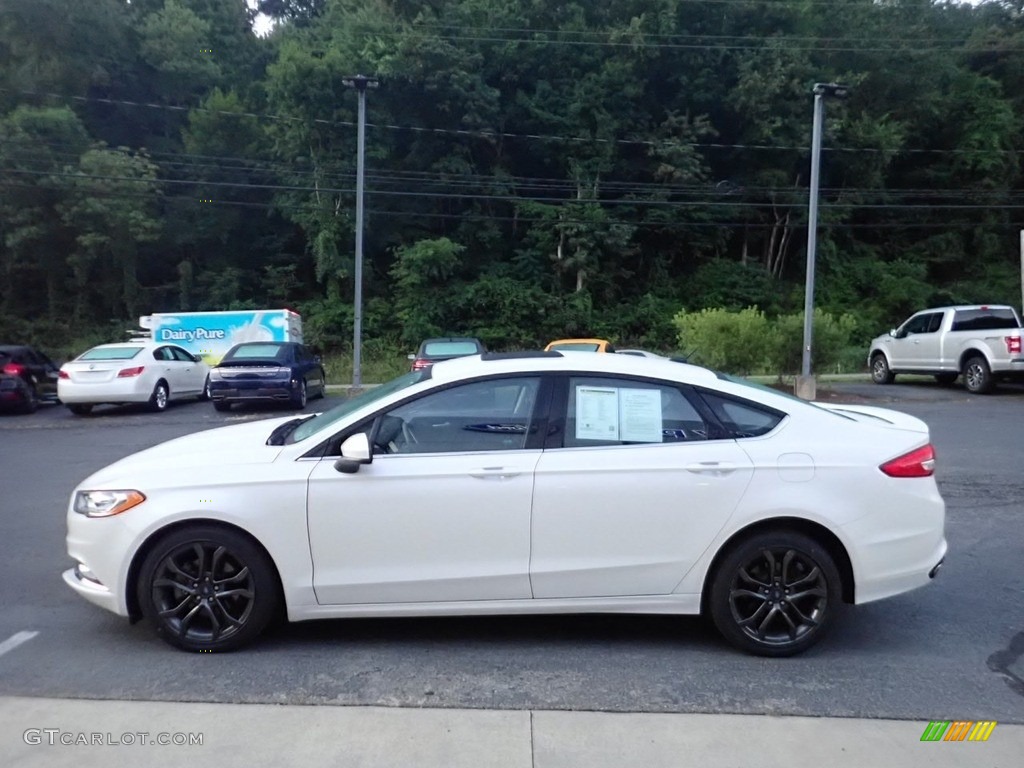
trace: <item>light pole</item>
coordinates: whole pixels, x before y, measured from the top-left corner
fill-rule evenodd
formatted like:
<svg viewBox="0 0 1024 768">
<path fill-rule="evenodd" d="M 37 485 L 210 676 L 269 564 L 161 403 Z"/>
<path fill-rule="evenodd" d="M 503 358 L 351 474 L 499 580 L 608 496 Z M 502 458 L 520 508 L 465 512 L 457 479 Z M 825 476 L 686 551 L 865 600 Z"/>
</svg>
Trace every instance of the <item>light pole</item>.
<svg viewBox="0 0 1024 768">
<path fill-rule="evenodd" d="M 805 286 L 804 322 L 801 376 L 797 379 L 796 394 L 804 399 L 813 400 L 816 395 L 816 384 L 811 372 L 815 271 L 821 146 L 822 127 L 824 116 L 824 99 L 828 97 L 843 99 L 848 97 L 851 89 L 847 86 L 834 83 L 816 83 L 812 90 L 814 97 L 811 167 L 809 199 L 807 255 Z"/>
<path fill-rule="evenodd" d="M 365 136 L 365 105 L 367 88 L 377 88 L 380 82 L 377 78 L 360 75 L 344 78 L 342 82 L 344 86 L 356 88 L 358 95 L 357 162 L 355 243 L 353 357 L 353 387 L 357 389 L 361 387 L 361 337 L 362 315 L 362 285 L 364 190 Z"/>
</svg>

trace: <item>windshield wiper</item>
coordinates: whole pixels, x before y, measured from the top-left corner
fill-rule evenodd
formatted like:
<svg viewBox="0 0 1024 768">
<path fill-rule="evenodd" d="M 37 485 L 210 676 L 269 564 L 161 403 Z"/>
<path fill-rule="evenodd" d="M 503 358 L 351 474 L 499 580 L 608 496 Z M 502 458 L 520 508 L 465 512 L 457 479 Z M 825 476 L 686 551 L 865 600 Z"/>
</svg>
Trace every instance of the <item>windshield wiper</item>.
<svg viewBox="0 0 1024 768">
<path fill-rule="evenodd" d="M 266 442 L 267 445 L 284 445 L 287 438 L 299 425 L 315 416 L 315 413 L 307 416 L 293 419 L 281 424 L 272 431 Z"/>
</svg>

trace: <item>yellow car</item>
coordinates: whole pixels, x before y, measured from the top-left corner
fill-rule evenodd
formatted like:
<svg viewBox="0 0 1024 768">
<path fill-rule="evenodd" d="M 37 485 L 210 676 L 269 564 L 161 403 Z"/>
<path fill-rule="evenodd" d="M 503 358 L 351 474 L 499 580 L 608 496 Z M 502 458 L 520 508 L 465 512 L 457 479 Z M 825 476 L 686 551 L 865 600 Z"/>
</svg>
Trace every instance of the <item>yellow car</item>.
<svg viewBox="0 0 1024 768">
<path fill-rule="evenodd" d="M 578 338 L 574 339 L 562 339 L 550 342 L 545 348 L 545 351 L 582 351 L 604 353 L 610 353 L 615 352 L 613 345 L 607 340 L 591 338 Z"/>
</svg>

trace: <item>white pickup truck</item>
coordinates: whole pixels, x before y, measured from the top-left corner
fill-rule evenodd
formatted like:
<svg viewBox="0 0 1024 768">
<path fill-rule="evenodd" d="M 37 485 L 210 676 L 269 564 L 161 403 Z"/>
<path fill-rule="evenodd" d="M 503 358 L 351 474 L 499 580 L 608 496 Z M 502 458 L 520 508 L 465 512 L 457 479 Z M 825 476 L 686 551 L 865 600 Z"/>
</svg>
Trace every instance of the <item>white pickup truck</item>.
<svg viewBox="0 0 1024 768">
<path fill-rule="evenodd" d="M 934 375 L 940 383 L 951 384 L 963 373 L 965 389 L 973 393 L 990 393 L 998 379 L 1024 376 L 1023 330 L 1020 317 L 1013 307 L 1004 305 L 971 305 L 929 309 L 916 313 L 898 327 L 872 341 L 868 357 L 872 380 L 878 384 L 891 384 L 899 373 Z"/>
</svg>

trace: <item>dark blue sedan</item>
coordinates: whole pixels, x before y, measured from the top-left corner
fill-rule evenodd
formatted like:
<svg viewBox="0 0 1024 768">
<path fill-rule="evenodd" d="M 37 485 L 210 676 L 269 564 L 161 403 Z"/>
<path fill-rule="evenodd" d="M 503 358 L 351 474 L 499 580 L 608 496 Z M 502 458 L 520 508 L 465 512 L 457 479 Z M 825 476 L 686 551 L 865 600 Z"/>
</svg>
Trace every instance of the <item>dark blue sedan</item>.
<svg viewBox="0 0 1024 768">
<path fill-rule="evenodd" d="M 233 403 L 248 402 L 284 401 L 299 409 L 304 408 L 308 398 L 325 397 L 325 372 L 320 359 L 302 344 L 291 342 L 248 342 L 234 346 L 210 372 L 210 397 L 217 411 L 228 411 Z"/>
</svg>

